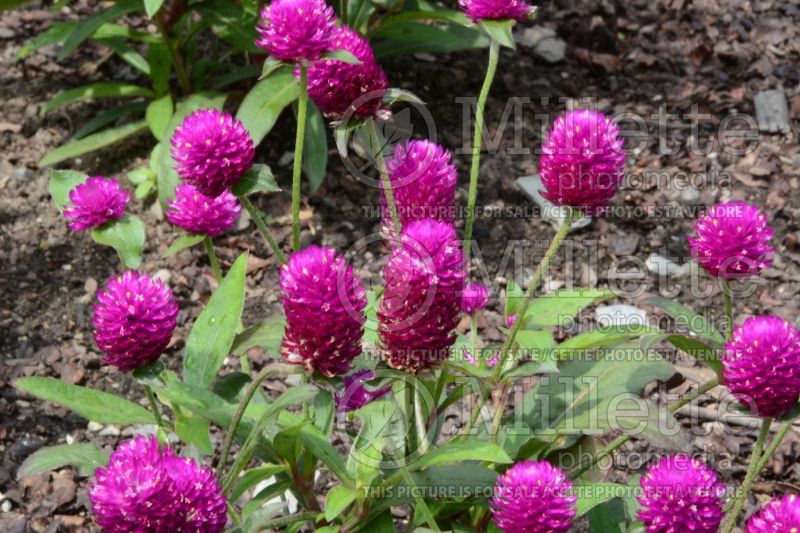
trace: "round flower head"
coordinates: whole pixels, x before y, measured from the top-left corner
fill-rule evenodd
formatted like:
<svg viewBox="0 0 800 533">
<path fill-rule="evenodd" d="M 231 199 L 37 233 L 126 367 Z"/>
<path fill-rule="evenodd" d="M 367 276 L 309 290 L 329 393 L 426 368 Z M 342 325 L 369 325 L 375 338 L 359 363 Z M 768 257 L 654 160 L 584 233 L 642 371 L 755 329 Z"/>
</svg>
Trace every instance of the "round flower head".
<svg viewBox="0 0 800 533">
<path fill-rule="evenodd" d="M 316 370 L 328 377 L 348 372 L 351 367 L 351 361 L 361 353 L 361 342 L 365 321 L 366 293 L 360 280 L 356 278 L 352 266 L 346 264 L 344 257 L 331 248 L 311 246 L 291 255 L 281 269 L 280 280 L 283 306 L 286 317 L 286 325 L 282 345 L 282 355 L 289 363 L 302 365 L 310 371 Z"/>
<path fill-rule="evenodd" d="M 734 330 L 731 340 L 726 344 L 723 359 L 723 373 L 727 387 L 735 397 L 759 416 L 772 417 L 780 417 L 786 415 L 797 403 L 800 396 L 800 333 L 787 322 L 778 317 L 770 316 L 756 316 L 749 318 L 740 326 Z"/>
<path fill-rule="evenodd" d="M 756 207 L 741 201 L 732 201 L 715 205 L 706 211 L 698 220 L 695 226 L 697 236 L 688 238 L 692 255 L 711 275 L 728 279 L 734 279 L 758 274 L 773 262 L 767 257 L 775 251 L 769 242 L 773 235 L 773 229 L 767 225 L 766 216 Z"/>
<path fill-rule="evenodd" d="M 190 233 L 212 236 L 217 235 L 235 226 L 241 211 L 241 207 L 235 196 L 226 190 L 214 199 L 203 194 L 194 186 L 184 183 L 176 187 L 176 199 L 168 201 L 169 208 L 166 212 L 167 219 L 172 223 Z"/>
<path fill-rule="evenodd" d="M 259 35 L 256 44 L 277 60 L 294 62 L 318 59 L 325 51 L 330 50 L 336 27 L 336 18 L 332 8 L 323 0 L 274 0 L 265 6 L 261 12 L 261 19 L 257 28 Z"/>
<path fill-rule="evenodd" d="M 129 371 L 154 361 L 158 358 L 168 344 L 176 326 L 178 307 L 171 291 L 162 281 L 134 271 L 128 271 L 120 275 L 109 279 L 105 288 L 97 293 L 97 300 L 94 306 L 94 337 L 99 349 L 106 354 L 103 362 L 114 366 L 123 371 Z"/>
<path fill-rule="evenodd" d="M 576 512 L 576 496 L 571 493 L 572 485 L 564 472 L 545 461 L 524 461 L 516 464 L 497 479 L 494 495 L 489 504 L 496 525 L 506 533 L 564 533 L 570 529 Z"/>
<path fill-rule="evenodd" d="M 774 498 L 765 505 L 755 514 L 751 517 L 746 526 L 745 533 L 775 533 L 779 532 L 788 533 L 797 533 L 800 529 L 800 499 L 794 494 L 788 494 L 781 498 Z"/>
<path fill-rule="evenodd" d="M 96 480 L 89 488 L 89 496 L 98 525 L 109 533 L 175 533 L 182 532 L 215 533 L 222 531 L 227 523 L 227 505 L 214 473 L 207 467 L 196 464 L 193 459 L 177 457 L 170 447 L 160 447 L 155 437 L 138 436 L 131 440 L 122 442 L 110 456 L 108 466 L 99 468 L 95 473 Z"/>
<path fill-rule="evenodd" d="M 449 356 L 449 350 L 455 340 L 454 329 L 457 324 L 465 278 L 464 261 L 455 229 L 449 223 L 428 219 L 410 222 L 403 230 L 399 245 L 393 250 L 384 270 L 385 287 L 378 313 L 380 338 L 385 358 L 390 366 L 414 373 L 434 366 Z"/>
<path fill-rule="evenodd" d="M 368 370 L 362 370 L 343 378 L 343 393 L 336 395 L 337 409 L 340 412 L 349 412 L 359 409 L 391 392 L 391 387 L 387 387 L 370 391 L 364 384 L 375 377 L 375 372 Z"/>
<path fill-rule="evenodd" d="M 477 283 L 467 284 L 462 295 L 461 304 L 461 309 L 464 313 L 471 315 L 487 306 L 489 301 L 489 293 L 488 289 L 485 285 Z"/>
<path fill-rule="evenodd" d="M 308 91 L 310 97 L 323 114 L 332 118 L 339 119 L 351 109 L 356 117 L 365 118 L 373 116 L 380 107 L 382 97 L 388 87 L 388 80 L 384 71 L 377 62 L 369 42 L 353 29 L 343 26 L 335 30 L 335 36 L 330 48 L 334 50 L 345 50 L 352 53 L 361 63 L 355 64 L 333 59 L 323 59 L 312 63 L 308 71 Z M 354 103 L 367 93 L 372 93 L 362 102 Z M 295 71 L 295 75 L 299 77 L 299 71 Z"/>
<path fill-rule="evenodd" d="M 716 533 L 723 516 L 723 498 L 725 490 L 724 486 L 718 482 L 716 473 L 701 461 L 685 455 L 675 455 L 662 458 L 648 469 L 647 473 L 639 480 L 642 492 L 637 499 L 642 508 L 638 514 L 638 519 L 643 522 L 648 533 Z"/>
<path fill-rule="evenodd" d="M 410 140 L 395 146 L 393 155 L 387 160 L 386 164 L 401 224 L 405 226 L 408 222 L 427 218 L 455 223 L 455 194 L 457 183 L 457 171 L 450 154 L 446 149 L 427 140 Z M 388 234 L 392 230 L 391 218 L 383 188 L 381 188 L 381 202 L 383 217 L 384 234 Z"/>
<path fill-rule="evenodd" d="M 555 205 L 574 207 L 589 215 L 600 214 L 616 192 L 622 179 L 626 155 L 617 126 L 603 114 L 589 110 L 568 111 L 555 120 L 543 145 L 540 161 L 540 173 L 543 186 L 542 195 Z"/>
<path fill-rule="evenodd" d="M 83 183 L 78 185 L 69 192 L 71 203 L 64 207 L 63 213 L 68 222 L 69 228 L 75 232 L 98 227 L 113 219 L 118 219 L 123 216 L 125 209 L 131 198 L 130 194 L 123 189 L 116 180 L 99 176 L 89 178 Z"/>
<path fill-rule="evenodd" d="M 201 109 L 189 115 L 175 131 L 171 140 L 172 148 L 172 156 L 176 164 L 175 169 L 184 180 L 194 186 L 206 196 L 214 198 L 238 182 L 242 175 L 251 168 L 255 154 L 253 141 L 241 122 L 230 115 L 215 109 Z"/>
<path fill-rule="evenodd" d="M 483 20 L 491 20 L 512 19 L 522 22 L 529 19 L 535 7 L 528 4 L 523 0 L 459 0 L 459 5 L 468 17 L 475 22 Z"/>
</svg>

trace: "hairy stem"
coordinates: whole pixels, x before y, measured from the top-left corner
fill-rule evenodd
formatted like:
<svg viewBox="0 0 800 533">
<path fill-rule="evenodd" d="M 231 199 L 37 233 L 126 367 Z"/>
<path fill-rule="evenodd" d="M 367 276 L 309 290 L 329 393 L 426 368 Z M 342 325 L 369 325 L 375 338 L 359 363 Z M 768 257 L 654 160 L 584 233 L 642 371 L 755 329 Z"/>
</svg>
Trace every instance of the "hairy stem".
<svg viewBox="0 0 800 533">
<path fill-rule="evenodd" d="M 154 21 L 162 37 L 162 39 L 168 51 L 172 65 L 175 69 L 181 89 L 184 95 L 188 95 L 192 93 L 192 88 L 188 74 L 179 51 L 176 46 L 175 42 L 171 39 L 169 30 L 166 25 L 163 18 L 164 14 L 163 8 L 154 16 Z"/>
<path fill-rule="evenodd" d="M 267 242 L 272 250 L 275 256 L 281 264 L 285 263 L 286 258 L 275 240 L 266 224 L 247 196 L 242 195 L 239 199 L 255 223 L 260 232 Z"/>
<path fill-rule="evenodd" d="M 383 191 L 386 198 L 392 224 L 392 232 L 395 243 L 399 244 L 399 236 L 402 228 L 400 222 L 399 215 L 390 178 L 389 178 L 384 155 L 383 145 L 380 139 L 373 119 L 371 118 L 366 121 L 366 126 L 370 140 L 371 150 L 373 152 L 377 166 Z"/>
<path fill-rule="evenodd" d="M 756 472 L 761 472 L 764 468 L 769 460 L 774 454 L 780 444 L 788 433 L 792 426 L 792 422 L 785 422 L 781 427 L 773 438 L 770 444 L 762 455 L 756 468 Z"/>
<path fill-rule="evenodd" d="M 307 82 L 308 74 L 308 66 L 301 62 L 299 65 L 299 88 L 300 90 L 298 104 L 297 127 L 295 143 L 292 180 L 292 247 L 293 251 L 298 251 L 300 247 L 300 219 L 299 221 L 300 207 L 301 175 L 302 168 L 308 97 L 308 86 Z"/>
<path fill-rule="evenodd" d="M 205 236 L 203 240 L 204 245 L 216 280 L 219 284 L 222 280 L 222 274 L 220 266 L 216 255 L 211 237 Z"/>
<path fill-rule="evenodd" d="M 733 329 L 733 304 L 730 286 L 727 280 L 720 278 L 724 305 L 726 323 L 724 329 L 725 337 L 730 339 Z"/>
<path fill-rule="evenodd" d="M 160 411 L 153 392 L 149 385 L 144 385 L 146 396 L 155 420 L 156 425 L 160 428 L 164 427 L 163 426 L 163 421 L 161 417 Z"/>
<path fill-rule="evenodd" d="M 754 479 L 759 472 L 758 468 L 761 458 L 762 451 L 773 419 L 768 417 L 763 419 L 761 430 L 754 446 L 750 461 L 750 466 L 740 489 L 732 501 L 732 507 L 725 516 L 722 529 L 723 533 L 731 533 L 735 527 L 737 519 L 741 511 Z"/>
</svg>

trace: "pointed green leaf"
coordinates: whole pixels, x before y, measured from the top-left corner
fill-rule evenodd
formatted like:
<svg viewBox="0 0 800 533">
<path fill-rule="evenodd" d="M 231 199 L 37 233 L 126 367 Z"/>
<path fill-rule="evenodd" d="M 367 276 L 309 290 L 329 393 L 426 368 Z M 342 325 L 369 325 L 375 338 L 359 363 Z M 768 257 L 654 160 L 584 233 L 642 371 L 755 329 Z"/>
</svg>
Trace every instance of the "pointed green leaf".
<svg viewBox="0 0 800 533">
<path fill-rule="evenodd" d="M 145 116 L 149 127 L 156 139 L 160 141 L 164 139 L 170 121 L 174 110 L 174 107 L 171 95 L 167 94 L 162 97 L 151 102 L 147 108 Z"/>
<path fill-rule="evenodd" d="M 164 2 L 164 0 L 144 0 L 145 11 L 146 11 L 148 17 L 152 19 L 156 14 L 159 10 Z"/>
<path fill-rule="evenodd" d="M 17 478 L 30 477 L 66 466 L 76 467 L 80 475 L 91 476 L 97 468 L 107 465 L 109 457 L 107 453 L 90 443 L 77 443 L 69 445 L 59 445 L 43 448 L 30 455 L 23 463 L 17 471 Z"/>
<path fill-rule="evenodd" d="M 651 297 L 644 300 L 642 303 L 657 307 L 675 320 L 676 326 L 679 330 L 687 329 L 702 338 L 709 340 L 720 347 L 725 341 L 723 335 L 710 323 L 705 318 L 691 310 L 683 306 L 676 301 L 661 297 Z"/>
<path fill-rule="evenodd" d="M 140 132 L 147 128 L 146 120 L 142 120 L 105 130 L 76 141 L 65 144 L 47 153 L 37 164 L 41 167 L 48 166 L 86 153 L 94 151 L 117 142 L 130 136 Z"/>
<path fill-rule="evenodd" d="M 165 258 L 171 256 L 183 250 L 191 247 L 203 241 L 205 237 L 204 235 L 190 234 L 184 234 L 175 241 L 171 245 L 164 254 Z"/>
<path fill-rule="evenodd" d="M 230 190 L 234 195 L 239 197 L 244 196 L 253 192 L 278 192 L 281 190 L 276 181 L 269 166 L 264 164 L 254 164 Z"/>
<path fill-rule="evenodd" d="M 516 44 L 513 38 L 512 29 L 516 21 L 508 19 L 506 20 L 484 20 L 480 22 L 480 24 L 490 36 L 494 40 L 498 42 L 502 46 L 512 49 L 516 49 Z"/>
<path fill-rule="evenodd" d="M 51 174 L 49 185 L 49 192 L 59 210 L 63 211 L 64 207 L 70 202 L 69 195 L 70 191 L 80 184 L 84 183 L 89 177 L 87 174 L 72 170 L 54 170 Z"/>
<path fill-rule="evenodd" d="M 358 65 L 362 63 L 353 53 L 347 50 L 343 49 L 337 50 L 330 50 L 323 53 L 321 57 L 322 59 L 326 59 L 340 61 L 345 63 Z"/>
<path fill-rule="evenodd" d="M 496 444 L 474 439 L 465 439 L 457 441 L 451 441 L 441 446 L 432 449 L 411 464 L 416 470 L 436 465 L 466 461 L 486 461 L 494 463 L 508 464 L 513 461 L 504 450 Z"/>
<path fill-rule="evenodd" d="M 140 0 L 121 0 L 107 8 L 99 11 L 95 14 L 83 20 L 69 35 L 66 39 L 58 55 L 58 60 L 61 61 L 70 55 L 83 41 L 94 33 L 99 28 L 104 24 L 129 13 L 132 13 L 141 9 L 141 4 Z"/>
<path fill-rule="evenodd" d="M 304 141 L 304 151 L 303 170 L 309 181 L 309 189 L 311 194 L 315 193 L 323 183 L 326 172 L 328 157 L 328 152 L 327 131 L 323 117 L 319 110 L 313 102 L 309 102 Z"/>
<path fill-rule="evenodd" d="M 245 97 L 237 113 L 237 118 L 242 121 L 245 127 L 250 133 L 256 146 L 261 142 L 274 125 L 284 108 L 297 99 L 299 92 L 298 84 L 290 69 L 281 69 L 256 84 Z"/>
<path fill-rule="evenodd" d="M 134 215 L 125 215 L 118 220 L 109 222 L 98 228 L 92 230 L 92 237 L 96 242 L 113 247 L 118 253 L 124 265 L 128 268 L 139 269 L 145 238 L 145 229 L 141 219 Z"/>
<path fill-rule="evenodd" d="M 346 508 L 356 500 L 359 492 L 355 489 L 342 485 L 337 485 L 330 490 L 326 495 L 325 512 L 325 518 L 330 522 L 342 515 Z"/>
</svg>

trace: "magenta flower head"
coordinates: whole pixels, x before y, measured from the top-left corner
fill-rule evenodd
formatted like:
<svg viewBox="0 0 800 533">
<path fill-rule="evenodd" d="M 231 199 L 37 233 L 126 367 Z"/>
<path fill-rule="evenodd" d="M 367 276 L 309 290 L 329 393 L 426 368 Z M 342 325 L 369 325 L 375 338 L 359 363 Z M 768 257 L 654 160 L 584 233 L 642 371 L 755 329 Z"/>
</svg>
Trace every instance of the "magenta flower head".
<svg viewBox="0 0 800 533">
<path fill-rule="evenodd" d="M 386 161 L 387 169 L 391 182 L 401 224 L 405 226 L 408 222 L 427 218 L 454 223 L 456 217 L 455 208 L 455 194 L 457 183 L 457 172 L 450 153 L 444 148 L 427 140 L 409 140 L 394 147 L 394 154 Z M 383 217 L 384 234 L 392 231 L 391 217 L 383 188 L 381 188 L 381 202 Z"/>
<path fill-rule="evenodd" d="M 563 471 L 546 461 L 523 461 L 516 464 L 498 478 L 495 487 L 494 496 L 490 501 L 490 508 L 496 525 L 506 533 L 564 533 L 570 529 L 576 512 L 576 496 L 571 493 L 572 484 Z"/>
<path fill-rule="evenodd" d="M 241 206 L 235 196 L 226 190 L 214 199 L 203 194 L 194 186 L 184 183 L 176 187 L 176 199 L 168 201 L 166 216 L 171 223 L 190 233 L 214 236 L 234 227 L 241 211 Z"/>
<path fill-rule="evenodd" d="M 648 533 L 676 533 L 681 532 L 708 533 L 716 533 L 723 516 L 723 498 L 725 491 L 724 485 L 718 482 L 716 473 L 699 459 L 681 454 L 662 458 L 655 464 L 650 467 L 640 481 L 642 492 L 637 499 L 642 508 L 638 514 L 638 519 L 643 522 Z"/>
<path fill-rule="evenodd" d="M 375 378 L 375 373 L 370 370 L 361 370 L 343 378 L 343 390 L 341 394 L 336 394 L 337 410 L 340 412 L 349 412 L 359 409 L 391 392 L 391 387 L 386 387 L 374 390 L 368 389 L 365 383 Z"/>
<path fill-rule="evenodd" d="M 122 442 L 111 455 L 107 467 L 96 469 L 96 481 L 89 486 L 89 496 L 97 524 L 109 533 L 180 532 L 217 533 L 223 530 L 227 521 L 227 504 L 214 473 L 207 467 L 196 464 L 193 459 L 178 457 L 169 446 L 160 447 L 155 436 L 141 436 Z"/>
<path fill-rule="evenodd" d="M 251 137 L 240 121 L 228 114 L 215 109 L 201 109 L 189 115 L 175 131 L 171 140 L 172 148 L 172 156 L 176 163 L 175 170 L 187 182 L 194 186 L 208 197 L 215 198 L 240 180 L 242 175 L 251 168 L 255 155 L 254 145 Z"/>
<path fill-rule="evenodd" d="M 485 285 L 477 283 L 470 283 L 465 286 L 461 301 L 461 310 L 466 314 L 471 315 L 487 306 L 489 302 L 489 290 Z"/>
<path fill-rule="evenodd" d="M 356 31 L 343 25 L 336 30 L 334 40 L 330 46 L 331 50 L 345 50 L 353 54 L 361 63 L 355 64 L 333 59 L 323 59 L 312 63 L 308 71 L 308 89 L 310 97 L 323 114 L 337 120 L 350 111 L 357 117 L 366 118 L 374 115 L 381 106 L 381 99 L 388 88 L 388 80 L 384 71 L 377 62 L 369 42 Z M 369 93 L 370 94 L 356 104 L 359 98 Z M 297 69 L 294 75 L 299 76 Z"/>
<path fill-rule="evenodd" d="M 735 279 L 758 274 L 773 262 L 769 257 L 775 250 L 769 243 L 774 233 L 772 228 L 768 226 L 766 216 L 756 207 L 741 201 L 732 201 L 715 205 L 702 214 L 695 225 L 696 236 L 688 239 L 693 257 L 713 276 L 728 279 Z"/>
<path fill-rule="evenodd" d="M 105 288 L 97 293 L 97 300 L 94 306 L 94 337 L 98 347 L 106 356 L 102 362 L 115 366 L 122 371 L 129 371 L 155 361 L 168 345 L 177 322 L 178 306 L 171 291 L 162 281 L 134 271 L 128 271 L 120 275 L 109 279 Z"/>
<path fill-rule="evenodd" d="M 496 20 L 511 19 L 522 22 L 530 18 L 535 8 L 523 0 L 459 0 L 459 6 L 472 21 L 477 22 L 484 20 Z"/>
<path fill-rule="evenodd" d="M 780 498 L 774 498 L 767 503 L 755 514 L 748 521 L 745 529 L 745 533 L 774 533 L 778 532 L 795 533 L 800 531 L 800 499 L 794 494 L 788 494 Z"/>
<path fill-rule="evenodd" d="M 555 205 L 573 207 L 589 215 L 600 215 L 618 189 L 623 177 L 626 154 L 617 126 L 602 113 L 589 110 L 568 111 L 555 120 L 543 145 L 540 160 L 540 173 L 543 186 L 542 195 Z"/>
<path fill-rule="evenodd" d="M 365 324 L 366 291 L 351 266 L 347 265 L 344 257 L 331 248 L 310 246 L 293 254 L 281 269 L 280 280 L 283 306 L 286 317 L 286 325 L 282 346 L 282 355 L 289 363 L 302 365 L 309 371 L 318 371 L 329 378 L 350 371 L 352 360 L 361 354 L 361 341 Z"/>
<path fill-rule="evenodd" d="M 800 396 L 800 332 L 781 318 L 772 316 L 756 316 L 749 318 L 740 326 L 735 329 L 731 339 L 725 346 L 725 353 L 722 359 L 725 382 L 728 388 L 735 397 L 757 415 L 767 417 L 780 417 L 786 415 L 797 403 Z"/>
<path fill-rule="evenodd" d="M 78 185 L 69 192 L 71 203 L 65 206 L 63 212 L 64 216 L 68 221 L 68 225 L 70 229 L 77 232 L 92 228 L 96 228 L 111 220 L 119 219 L 123 216 L 125 209 L 131 198 L 130 194 L 122 188 L 116 180 L 100 176 L 88 178 L 84 183 Z"/>
<path fill-rule="evenodd" d="M 265 5 L 261 13 L 261 19 L 257 28 L 259 36 L 255 44 L 278 60 L 292 62 L 316 60 L 326 51 L 332 49 L 331 45 L 336 29 L 336 19 L 333 9 L 323 0 L 274 0 Z"/>
<path fill-rule="evenodd" d="M 433 367 L 449 356 L 450 348 L 455 340 L 454 329 L 457 323 L 466 274 L 463 255 L 454 227 L 445 222 L 428 219 L 410 222 L 403 230 L 399 245 L 392 251 L 384 271 L 385 287 L 378 312 L 380 341 L 383 348 L 383 356 L 390 366 L 413 373 Z"/>
</svg>

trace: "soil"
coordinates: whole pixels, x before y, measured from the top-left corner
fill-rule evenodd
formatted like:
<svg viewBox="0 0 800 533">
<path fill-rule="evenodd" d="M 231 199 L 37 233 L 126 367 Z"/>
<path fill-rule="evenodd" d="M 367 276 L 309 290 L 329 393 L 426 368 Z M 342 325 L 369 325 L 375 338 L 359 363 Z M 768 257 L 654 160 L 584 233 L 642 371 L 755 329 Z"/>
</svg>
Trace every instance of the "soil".
<svg viewBox="0 0 800 533">
<path fill-rule="evenodd" d="M 800 146 L 797 141 L 800 107 L 800 6 L 789 2 L 732 0 L 587 2 L 574 0 L 549 3 L 532 25 L 550 28 L 567 44 L 565 60 L 548 64 L 523 40 L 516 51 L 504 50 L 486 111 L 490 137 L 504 121 L 496 151 L 482 155 L 479 206 L 517 209 L 517 215 L 479 217 L 474 233 L 485 267 L 474 269 L 473 277 L 494 286 L 493 302 L 481 321 L 481 337 L 488 342 L 501 339 L 502 289 L 509 278 L 525 282 L 554 232 L 551 223 L 531 213 L 532 200 L 516 185 L 515 178 L 537 172 L 537 154 L 520 152 L 540 146 L 542 127 L 574 100 L 589 98 L 600 111 L 641 116 L 652 133 L 630 153 L 627 187 L 615 197 L 613 213 L 573 232 L 572 261 L 560 254 L 544 282 L 549 290 L 563 285 L 614 287 L 615 271 L 642 270 L 643 278 L 621 303 L 643 307 L 655 320 L 661 315 L 641 301 L 659 293 L 719 319 L 719 289 L 703 280 L 704 296 L 693 295 L 689 275 L 652 272 L 643 265 L 654 252 L 682 266 L 689 260 L 686 239 L 700 206 L 739 198 L 762 206 L 775 230 L 776 259 L 751 292 L 737 301 L 739 319 L 755 313 L 777 313 L 800 327 L 800 238 Z M 94 531 L 86 494 L 87 480 L 69 469 L 22 480 L 15 479 L 18 465 L 39 447 L 67 442 L 91 441 L 110 448 L 139 428 L 100 427 L 51 404 L 40 402 L 12 387 L 13 380 L 29 375 L 50 376 L 136 398 L 142 396 L 135 381 L 102 365 L 91 337 L 91 305 L 97 287 L 120 268 L 114 252 L 68 230 L 46 192 L 49 171 L 35 165 L 44 153 L 68 139 L 80 125 L 115 102 L 80 103 L 41 117 L 42 105 L 60 91 L 92 81 L 137 81 L 136 72 L 98 46 L 84 45 L 68 60 L 56 62 L 57 49 L 49 47 L 21 61 L 16 58 L 21 45 L 55 22 L 83 17 L 92 10 L 86 2 L 75 2 L 52 13 L 50 3 L 38 1 L 0 15 L 0 151 L 0 375 L 4 384 L 0 396 L 0 531 Z M 457 202 L 465 204 L 469 160 L 462 97 L 475 97 L 481 85 L 486 53 L 468 51 L 434 56 L 426 54 L 388 58 L 383 63 L 394 85 L 414 92 L 428 104 L 440 142 L 454 151 L 462 179 Z M 303 241 L 358 251 L 367 283 L 377 282 L 382 251 L 379 244 L 362 249 L 358 239 L 378 232 L 378 219 L 365 216 L 365 206 L 377 206 L 377 191 L 352 178 L 331 149 L 327 180 L 318 193 L 305 199 Z M 151 203 L 132 206 L 148 225 L 143 269 L 163 277 L 173 289 L 181 307 L 178 329 L 164 359 L 171 365 L 178 361 L 188 328 L 217 283 L 199 246 L 165 259 L 163 253 L 179 234 Z M 215 240 L 224 269 L 245 249 L 251 252 L 244 323 L 250 324 L 279 311 L 276 265 L 254 226 L 244 219 L 237 230 Z M 782 133 L 759 133 L 745 154 L 730 155 L 717 134 L 733 112 L 755 117 L 755 95 L 770 89 L 783 89 L 788 103 L 790 129 Z M 725 483 L 742 480 L 756 431 L 731 435 L 720 421 L 708 419 L 693 440 L 694 450 L 716 466 Z M 125 171 L 144 165 L 154 140 L 146 134 L 61 166 L 124 179 Z M 759 500 L 800 487 L 800 434 L 791 431 L 754 487 Z M 284 187 L 289 173 L 285 158 L 295 133 L 287 112 L 260 148 L 258 160 L 271 163 Z M 289 194 L 281 193 L 257 199 L 259 207 L 273 218 L 273 229 L 285 248 L 288 244 Z M 670 383 L 678 393 L 709 377 L 709 371 L 682 357 L 677 362 L 686 381 Z M 623 482 L 630 470 L 624 458 L 649 449 L 644 441 L 633 441 L 621 450 L 610 478 Z M 662 137 L 674 153 L 660 153 L 656 133 L 659 109 L 682 117 L 671 118 Z M 521 113 L 503 116 L 512 97 L 522 98 Z M 592 326 L 594 313 L 588 310 L 577 323 L 580 330 Z M 510 266 L 504 266 L 514 245 L 521 253 Z M 711 409 L 717 402 L 712 394 L 700 402 Z M 694 129 L 687 114 L 703 115 Z M 253 353 L 253 365 L 263 364 L 263 354 Z M 456 428 L 464 422 L 455 416 L 447 424 Z M 287 385 L 271 381 L 270 387 L 279 391 Z M 652 399 L 664 392 L 651 386 Z M 688 149 L 693 141 L 706 151 Z M 680 177 L 693 176 L 688 188 Z M 662 183 L 648 178 L 668 176 Z"/>
</svg>

